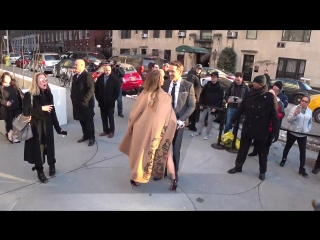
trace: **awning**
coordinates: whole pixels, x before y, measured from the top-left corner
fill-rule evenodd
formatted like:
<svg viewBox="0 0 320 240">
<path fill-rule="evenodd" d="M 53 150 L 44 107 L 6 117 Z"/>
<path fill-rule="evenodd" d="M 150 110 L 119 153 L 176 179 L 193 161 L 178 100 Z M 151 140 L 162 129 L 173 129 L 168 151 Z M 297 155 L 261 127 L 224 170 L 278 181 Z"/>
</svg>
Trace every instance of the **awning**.
<svg viewBox="0 0 320 240">
<path fill-rule="evenodd" d="M 182 45 L 176 48 L 176 52 L 180 52 L 195 53 L 202 53 L 206 54 L 211 52 L 207 49 L 199 47 L 193 46 Z"/>
</svg>

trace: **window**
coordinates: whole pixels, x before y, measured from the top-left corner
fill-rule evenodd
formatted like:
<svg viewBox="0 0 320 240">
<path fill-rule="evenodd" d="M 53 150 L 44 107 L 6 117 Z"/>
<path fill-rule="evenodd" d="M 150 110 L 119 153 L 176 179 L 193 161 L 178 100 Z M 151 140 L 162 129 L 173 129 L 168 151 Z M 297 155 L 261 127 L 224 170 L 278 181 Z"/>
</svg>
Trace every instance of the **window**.
<svg viewBox="0 0 320 240">
<path fill-rule="evenodd" d="M 159 50 L 157 49 L 152 49 L 152 56 L 159 56 Z"/>
<path fill-rule="evenodd" d="M 279 58 L 278 62 L 278 66 L 276 76 L 276 78 L 289 78 L 299 80 L 304 76 L 304 73 L 306 64 L 306 60 L 296 59 L 283 58 Z"/>
<path fill-rule="evenodd" d="M 63 31 L 60 31 L 60 41 L 64 40 L 63 39 Z"/>
<path fill-rule="evenodd" d="M 204 40 L 205 39 L 212 39 L 212 30 L 200 30 L 200 39 Z"/>
<path fill-rule="evenodd" d="M 79 35 L 78 39 L 80 39 L 81 41 L 82 37 L 82 30 L 79 30 Z"/>
<path fill-rule="evenodd" d="M 41 42 L 43 42 L 43 35 L 41 35 Z"/>
<path fill-rule="evenodd" d="M 172 30 L 165 30 L 165 38 L 172 38 Z"/>
<path fill-rule="evenodd" d="M 140 30 L 135 30 L 135 34 L 138 34 L 138 31 Z"/>
<path fill-rule="evenodd" d="M 310 42 L 311 30 L 283 30 L 282 37 L 281 41 L 285 41 L 302 42 Z"/>
<path fill-rule="evenodd" d="M 130 54 L 130 49 L 120 49 L 120 54 Z"/>
<path fill-rule="evenodd" d="M 43 42 L 46 42 L 46 35 L 43 35 Z"/>
<path fill-rule="evenodd" d="M 50 42 L 50 37 L 48 32 L 47 35 L 47 41 Z"/>
<path fill-rule="evenodd" d="M 88 39 L 90 38 L 90 30 L 86 30 L 86 37 L 85 35 L 86 39 Z"/>
<path fill-rule="evenodd" d="M 74 30 L 73 35 L 74 33 L 73 37 L 74 35 L 74 40 L 77 40 L 78 38 L 78 34 L 76 30 Z"/>
<path fill-rule="evenodd" d="M 186 31 L 188 30 L 178 30 L 178 32 L 183 32 L 184 33 L 184 37 L 182 38 L 186 37 Z"/>
<path fill-rule="evenodd" d="M 69 30 L 69 40 L 72 40 L 72 30 Z"/>
<path fill-rule="evenodd" d="M 65 40 L 69 39 L 67 37 L 67 31 L 64 31 L 64 40 Z"/>
<path fill-rule="evenodd" d="M 160 30 L 153 30 L 153 38 L 159 38 L 160 32 Z"/>
<path fill-rule="evenodd" d="M 49 61 L 60 60 L 60 57 L 57 53 L 57 55 L 45 55 L 45 61 Z"/>
<path fill-rule="evenodd" d="M 54 40 L 54 33 L 51 33 L 52 39 L 52 43 Z"/>
<path fill-rule="evenodd" d="M 312 88 L 307 84 L 303 82 L 298 82 L 299 88 L 305 90 L 312 90 Z"/>
<path fill-rule="evenodd" d="M 59 41 L 59 32 L 56 32 L 55 35 L 55 40 L 58 41 Z"/>
<path fill-rule="evenodd" d="M 142 30 L 142 34 L 148 34 L 148 30 Z"/>
<path fill-rule="evenodd" d="M 277 44 L 277 48 L 285 48 L 285 42 L 278 42 Z"/>
<path fill-rule="evenodd" d="M 247 39 L 257 39 L 257 31 L 259 30 L 247 30 L 246 40 Z"/>
<path fill-rule="evenodd" d="M 131 37 L 131 30 L 121 30 L 121 39 L 130 39 Z"/>
</svg>

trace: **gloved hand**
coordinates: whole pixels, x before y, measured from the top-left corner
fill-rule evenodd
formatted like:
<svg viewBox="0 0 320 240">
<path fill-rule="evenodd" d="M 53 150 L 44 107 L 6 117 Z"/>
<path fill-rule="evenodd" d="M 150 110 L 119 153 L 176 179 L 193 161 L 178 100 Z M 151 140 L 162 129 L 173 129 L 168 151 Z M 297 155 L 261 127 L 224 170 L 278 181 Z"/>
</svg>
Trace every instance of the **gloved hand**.
<svg viewBox="0 0 320 240">
<path fill-rule="evenodd" d="M 279 136 L 279 132 L 273 132 L 272 135 L 272 143 L 276 142 L 278 140 Z"/>
</svg>

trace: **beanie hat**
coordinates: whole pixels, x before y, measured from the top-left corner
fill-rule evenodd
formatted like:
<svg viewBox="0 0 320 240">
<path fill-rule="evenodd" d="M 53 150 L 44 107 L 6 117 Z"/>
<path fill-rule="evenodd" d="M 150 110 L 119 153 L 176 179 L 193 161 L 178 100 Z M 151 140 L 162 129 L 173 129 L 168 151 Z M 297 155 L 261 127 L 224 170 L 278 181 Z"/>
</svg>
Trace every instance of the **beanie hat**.
<svg viewBox="0 0 320 240">
<path fill-rule="evenodd" d="M 280 90 L 281 93 L 283 87 L 283 83 L 280 81 L 278 81 L 274 83 L 274 86 L 277 86 Z"/>
<path fill-rule="evenodd" d="M 265 86 L 266 84 L 266 77 L 263 75 L 258 75 L 260 76 L 256 76 L 253 81 L 254 82 L 255 82 L 261 85 L 261 86 Z"/>
</svg>

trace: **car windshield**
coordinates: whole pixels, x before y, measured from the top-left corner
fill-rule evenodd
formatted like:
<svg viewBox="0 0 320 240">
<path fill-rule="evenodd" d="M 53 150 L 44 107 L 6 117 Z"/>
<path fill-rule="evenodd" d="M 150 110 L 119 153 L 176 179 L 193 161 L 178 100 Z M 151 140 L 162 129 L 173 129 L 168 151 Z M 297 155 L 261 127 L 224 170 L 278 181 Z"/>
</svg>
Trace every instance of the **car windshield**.
<svg viewBox="0 0 320 240">
<path fill-rule="evenodd" d="M 125 70 L 126 74 L 128 72 L 136 72 L 136 69 L 132 66 L 127 66 L 125 67 L 121 67 Z"/>
<path fill-rule="evenodd" d="M 57 54 L 58 55 L 51 54 L 53 55 L 45 55 L 45 61 L 47 61 L 60 60 L 60 56 Z"/>
<path fill-rule="evenodd" d="M 10 54 L 11 57 L 20 57 L 20 54 Z"/>
<path fill-rule="evenodd" d="M 89 60 L 93 60 L 97 59 L 101 60 L 105 60 L 105 56 L 101 53 L 90 53 L 89 55 L 88 53 Z"/>
<path fill-rule="evenodd" d="M 303 86 L 305 90 L 312 90 L 312 88 L 310 86 L 303 82 L 299 82 L 300 87 L 302 85 Z"/>
</svg>

